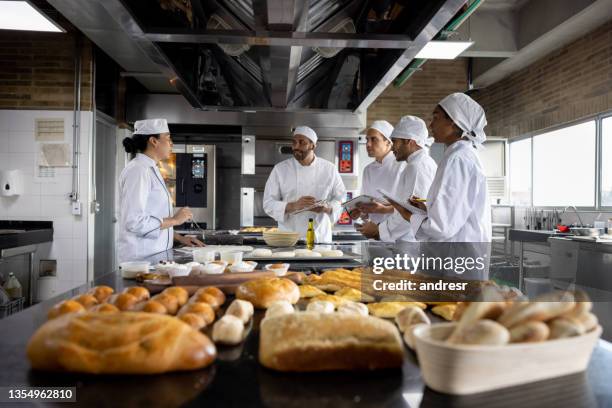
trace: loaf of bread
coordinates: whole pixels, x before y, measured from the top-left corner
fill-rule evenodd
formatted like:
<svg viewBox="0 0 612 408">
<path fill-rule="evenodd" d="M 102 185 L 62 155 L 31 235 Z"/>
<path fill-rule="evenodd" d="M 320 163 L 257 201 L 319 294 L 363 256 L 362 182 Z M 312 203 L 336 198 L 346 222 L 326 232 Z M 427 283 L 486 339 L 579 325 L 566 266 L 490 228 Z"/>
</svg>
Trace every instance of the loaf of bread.
<svg viewBox="0 0 612 408">
<path fill-rule="evenodd" d="M 74 297 L 73 300 L 83 305 L 86 309 L 88 309 L 98 304 L 99 304 L 99 302 L 95 296 L 91 294 L 85 294 Z"/>
<path fill-rule="evenodd" d="M 313 312 L 299 312 L 262 320 L 260 331 L 259 360 L 262 365 L 268 368 L 280 371 L 300 372 L 338 370 L 369 370 L 401 367 L 403 360 L 403 346 L 397 328 L 390 322 L 370 316 L 362 316 L 347 314 L 325 314 Z"/>
<path fill-rule="evenodd" d="M 543 321 L 547 321 L 564 314 L 573 310 L 575 306 L 574 295 L 568 292 L 557 291 L 536 297 L 532 302 L 516 302 L 501 315 L 497 321 L 506 327 L 510 328 L 523 322 L 532 320 Z"/>
<path fill-rule="evenodd" d="M 212 323 L 215 319 L 215 313 L 212 307 L 208 304 L 203 302 L 199 302 L 195 303 L 190 302 L 181 308 L 178 313 L 179 316 L 185 314 L 189 313 L 193 313 L 198 315 L 202 317 L 207 325 Z"/>
<path fill-rule="evenodd" d="M 451 342 L 459 344 L 478 345 L 506 345 L 510 340 L 510 333 L 505 327 L 495 321 L 487 319 L 479 320 L 465 327 L 465 329 L 461 331 L 460 336 L 455 338 Z"/>
<path fill-rule="evenodd" d="M 507 306 L 505 302 L 499 301 L 493 302 L 470 302 L 465 308 L 458 323 L 448 339 L 449 342 L 454 343 L 460 342 L 460 340 L 463 336 L 463 331 L 469 326 L 471 326 L 481 319 L 495 319 L 503 313 Z"/>
<path fill-rule="evenodd" d="M 261 309 L 265 309 L 275 301 L 280 300 L 285 300 L 294 305 L 299 299 L 300 295 L 298 287 L 293 281 L 285 278 L 259 278 L 244 283 L 238 286 L 236 290 L 236 298 L 251 302 L 255 308 Z"/>
<path fill-rule="evenodd" d="M 371 315 L 378 317 L 385 318 L 395 318 L 398 313 L 405 308 L 409 306 L 415 306 L 425 310 L 426 304 L 419 302 L 395 301 L 385 301 L 383 302 L 375 303 L 371 303 L 367 305 L 368 308 Z"/>
<path fill-rule="evenodd" d="M 189 294 L 187 290 L 182 287 L 174 286 L 175 287 L 170 287 L 165 289 L 162 293 L 165 293 L 173 296 L 177 298 L 178 303 L 179 307 L 180 307 L 186 304 L 189 298 Z"/>
<path fill-rule="evenodd" d="M 370 313 L 366 305 L 362 303 L 352 301 L 348 301 L 338 306 L 337 311 L 338 313 L 353 314 L 364 316 L 366 316 Z"/>
<path fill-rule="evenodd" d="M 280 300 L 274 302 L 270 305 L 266 311 L 264 318 L 271 318 L 282 315 L 296 312 L 291 303 L 285 300 Z"/>
<path fill-rule="evenodd" d="M 134 286 L 124 289 L 124 293 L 128 293 L 134 296 L 138 299 L 139 302 L 146 300 L 150 298 L 150 292 L 146 288 L 138 286 Z"/>
<path fill-rule="evenodd" d="M 109 302 L 117 307 L 121 311 L 126 311 L 130 310 L 134 308 L 138 302 L 138 298 L 128 293 L 121 293 L 113 295 L 109 298 Z"/>
<path fill-rule="evenodd" d="M 183 321 L 188 324 L 192 327 L 197 330 L 199 330 L 203 328 L 207 325 L 203 317 L 195 313 L 186 313 L 179 316 L 177 317 Z"/>
<path fill-rule="evenodd" d="M 300 294 L 300 298 L 311 298 L 315 296 L 323 295 L 326 293 L 325 292 L 318 288 L 312 285 L 304 284 L 306 285 L 300 285 L 299 288 Z"/>
<path fill-rule="evenodd" d="M 150 300 L 140 304 L 135 308 L 136 310 L 144 312 L 149 313 L 168 314 L 168 311 L 165 306 L 161 303 L 155 300 Z"/>
<path fill-rule="evenodd" d="M 152 297 L 151 299 L 162 304 L 166 309 L 169 314 L 174 315 L 177 313 L 179 307 L 178 304 L 178 299 L 174 296 L 167 293 L 161 293 Z"/>
<path fill-rule="evenodd" d="M 55 305 L 49 310 L 48 315 L 48 319 L 53 319 L 65 314 L 76 313 L 81 313 L 85 312 L 85 307 L 80 303 L 74 300 L 65 300 Z"/>
<path fill-rule="evenodd" d="M 335 311 L 335 307 L 333 303 L 329 301 L 323 300 L 314 300 L 309 302 L 306 308 L 306 312 L 307 311 L 322 313 L 332 313 Z"/>
<path fill-rule="evenodd" d="M 550 331 L 548 327 L 545 323 L 538 321 L 530 321 L 514 326 L 510 331 L 510 342 L 514 343 L 531 342 L 536 342 L 545 341 L 549 337 Z"/>
<path fill-rule="evenodd" d="M 97 305 L 96 305 L 89 309 L 90 312 L 107 313 L 117 313 L 121 311 L 115 306 L 111 304 L 107 303 L 102 303 Z"/>
<path fill-rule="evenodd" d="M 102 285 L 98 286 L 96 286 L 92 288 L 88 291 L 88 293 L 93 295 L 100 303 L 107 301 L 108 298 L 114 293 L 114 289 L 108 286 Z"/>
<path fill-rule="evenodd" d="M 236 345 L 242 342 L 244 337 L 244 326 L 241 320 L 235 316 L 231 315 L 225 315 L 217 321 L 213 326 L 212 337 L 214 342 L 227 345 Z"/>
<path fill-rule="evenodd" d="M 27 346 L 27 355 L 33 369 L 49 371 L 66 371 L 99 374 L 152 374 L 174 371 L 199 369 L 210 365 L 216 357 L 215 345 L 204 335 L 178 319 L 171 316 L 134 312 L 122 313 L 88 313 L 67 315 L 47 322 L 36 331 Z"/>
<path fill-rule="evenodd" d="M 208 303 L 216 309 L 218 307 L 224 304 L 226 300 L 226 296 L 221 290 L 216 287 L 209 286 L 211 287 L 204 287 L 197 290 L 192 298 L 196 302 L 198 295 L 206 294 L 213 297 L 215 300 L 211 305 L 210 301 L 206 303 Z"/>
<path fill-rule="evenodd" d="M 334 294 L 348 300 L 356 302 L 374 302 L 375 300 L 373 297 L 357 289 L 353 288 L 345 287 L 335 292 Z"/>
</svg>

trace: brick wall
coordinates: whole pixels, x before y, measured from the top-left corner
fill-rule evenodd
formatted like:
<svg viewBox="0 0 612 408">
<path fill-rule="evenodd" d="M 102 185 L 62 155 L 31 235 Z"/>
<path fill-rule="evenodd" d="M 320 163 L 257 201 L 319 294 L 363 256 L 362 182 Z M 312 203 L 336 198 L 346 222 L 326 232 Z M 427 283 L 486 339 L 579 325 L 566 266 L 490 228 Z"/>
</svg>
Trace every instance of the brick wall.
<svg viewBox="0 0 612 408">
<path fill-rule="evenodd" d="M 474 96 L 485 108 L 489 125 L 486 134 L 507 137 L 513 137 L 612 110 L 612 21 L 611 21 L 565 47 L 554 51 L 537 62 L 478 92 Z"/>
<path fill-rule="evenodd" d="M 0 36 L 0 109 L 25 109 L 68 110 L 73 108 L 74 92 L 74 73 L 75 33 L 44 33 L 17 31 L 1 31 Z M 82 75 L 81 110 L 91 110 L 91 74 L 92 44 L 83 36 L 82 45 Z"/>
<path fill-rule="evenodd" d="M 421 71 L 416 72 L 400 89 L 390 84 L 368 109 L 367 114 L 367 123 L 369 124 L 375 120 L 384 119 L 395 125 L 403 115 L 415 115 L 429 123 L 433 109 L 440 100 L 452 92 L 464 92 L 467 87 L 467 63 L 465 59 L 456 60 L 431 60 L 426 62 Z"/>
</svg>

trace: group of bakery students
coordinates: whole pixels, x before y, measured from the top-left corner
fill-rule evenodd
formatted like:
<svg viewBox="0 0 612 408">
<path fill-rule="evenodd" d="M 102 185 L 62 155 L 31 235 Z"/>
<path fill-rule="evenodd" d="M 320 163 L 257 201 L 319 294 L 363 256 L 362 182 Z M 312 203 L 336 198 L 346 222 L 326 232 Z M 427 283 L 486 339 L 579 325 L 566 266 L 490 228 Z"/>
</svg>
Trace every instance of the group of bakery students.
<svg viewBox="0 0 612 408">
<path fill-rule="evenodd" d="M 416 116 L 404 116 L 395 127 L 385 120 L 375 120 L 367 130 L 367 152 L 375 160 L 364 168 L 361 194 L 378 199 L 360 205 L 349 213 L 352 218 L 363 222 L 357 229 L 367 238 L 390 242 L 471 242 L 486 243 L 491 241 L 490 207 L 485 174 L 478 156 L 478 150 L 486 138 L 484 131 L 486 120 L 483 108 L 466 94 L 455 93 L 446 97 L 435 107 L 430 125 L 432 138 L 424 121 Z M 188 246 L 202 246 L 200 239 L 175 233 L 173 228 L 193 218 L 190 208 L 173 209 L 172 198 L 156 164 L 169 158 L 172 152 L 172 141 L 166 119 L 148 119 L 135 122 L 135 133 L 123 141 L 126 152 L 133 157 L 122 172 L 119 181 L 119 230 L 117 248 L 119 262 L 134 261 L 171 249 L 175 242 Z M 343 211 L 346 190 L 335 164 L 316 156 L 317 134 L 308 126 L 299 126 L 293 131 L 292 148 L 293 157 L 276 164 L 266 183 L 263 201 L 264 211 L 277 222 L 280 230 L 296 231 L 305 236 L 311 218 L 314 225 L 316 243 L 332 243 L 332 227 Z M 438 166 L 429 153 L 429 147 L 433 142 L 445 144 L 444 156 Z M 381 190 L 394 198 L 383 201 Z"/>
<path fill-rule="evenodd" d="M 350 212 L 350 217 L 361 222 L 357 228 L 365 237 L 386 242 L 457 242 L 486 243 L 491 241 L 491 217 L 486 178 L 478 153 L 486 137 L 484 130 L 487 122 L 483 108 L 467 94 L 453 93 L 440 101 L 433 111 L 430 137 L 426 123 L 420 118 L 410 115 L 402 117 L 395 126 L 384 120 L 376 120 L 367 128 L 366 142 L 367 154 L 375 160 L 363 169 L 361 193 L 376 199 L 359 205 Z M 337 221 L 343 209 L 342 205 L 346 192 L 338 171 L 333 164 L 314 155 L 318 135 L 310 128 L 301 125 L 293 133 L 293 157 L 276 165 L 267 182 L 264 194 L 263 206 L 266 213 L 277 221 L 281 229 L 305 233 L 309 219 L 313 218 L 318 242 L 331 243 L 333 223 Z M 445 144 L 443 159 L 437 165 L 428 152 L 432 142 Z"/>
</svg>

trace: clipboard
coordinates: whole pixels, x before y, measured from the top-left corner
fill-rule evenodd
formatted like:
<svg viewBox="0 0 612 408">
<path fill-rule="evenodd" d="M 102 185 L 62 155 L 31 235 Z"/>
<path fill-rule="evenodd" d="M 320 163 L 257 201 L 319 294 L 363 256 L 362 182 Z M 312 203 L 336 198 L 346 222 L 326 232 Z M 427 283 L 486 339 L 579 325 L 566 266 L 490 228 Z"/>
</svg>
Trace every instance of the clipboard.
<svg viewBox="0 0 612 408">
<path fill-rule="evenodd" d="M 377 191 L 387 199 L 391 200 L 397 203 L 402 207 L 414 214 L 425 215 L 427 214 L 427 212 L 419 208 L 414 206 L 408 202 L 395 197 L 389 193 L 382 189 L 377 189 Z"/>
<path fill-rule="evenodd" d="M 374 202 L 378 202 L 382 204 L 388 204 L 384 200 L 374 197 L 367 195 L 361 195 L 356 197 L 341 204 L 349 213 L 355 209 L 360 204 L 369 204 Z"/>
</svg>

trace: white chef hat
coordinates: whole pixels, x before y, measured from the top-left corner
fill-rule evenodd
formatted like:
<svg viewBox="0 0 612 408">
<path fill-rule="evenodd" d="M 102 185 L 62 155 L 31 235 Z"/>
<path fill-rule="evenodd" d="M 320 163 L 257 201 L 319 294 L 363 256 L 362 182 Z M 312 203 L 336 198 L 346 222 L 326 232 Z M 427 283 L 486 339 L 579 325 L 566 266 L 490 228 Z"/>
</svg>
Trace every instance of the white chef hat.
<svg viewBox="0 0 612 408">
<path fill-rule="evenodd" d="M 140 120 L 135 122 L 134 127 L 134 134 L 138 134 L 151 135 L 156 134 L 169 133 L 168 123 L 166 119 L 147 119 L 145 120 Z"/>
<path fill-rule="evenodd" d="M 311 128 L 307 126 L 297 126 L 293 132 L 293 136 L 300 135 L 304 136 L 316 144 L 318 139 L 316 132 Z"/>
<path fill-rule="evenodd" d="M 369 129 L 373 129 L 376 130 L 382 134 L 385 138 L 389 140 L 391 139 L 391 135 L 394 129 L 394 128 L 388 121 L 382 120 L 375 120 L 369 127 Z"/>
<path fill-rule="evenodd" d="M 468 138 L 477 149 L 486 139 L 484 128 L 487 124 L 485 113 L 482 107 L 468 95 L 461 93 L 453 93 L 444 98 L 439 104 L 453 121 L 463 132 L 462 137 Z"/>
<path fill-rule="evenodd" d="M 427 126 L 423 120 L 415 116 L 408 115 L 401 118 L 399 122 L 394 129 L 391 138 L 404 139 L 413 139 L 421 148 L 429 147 L 433 142 L 433 138 L 428 137 L 428 133 Z"/>
</svg>

